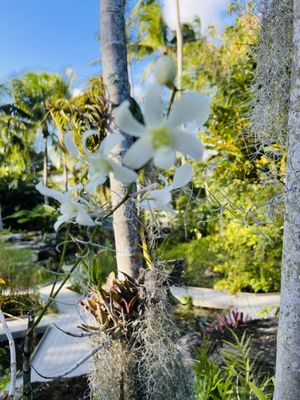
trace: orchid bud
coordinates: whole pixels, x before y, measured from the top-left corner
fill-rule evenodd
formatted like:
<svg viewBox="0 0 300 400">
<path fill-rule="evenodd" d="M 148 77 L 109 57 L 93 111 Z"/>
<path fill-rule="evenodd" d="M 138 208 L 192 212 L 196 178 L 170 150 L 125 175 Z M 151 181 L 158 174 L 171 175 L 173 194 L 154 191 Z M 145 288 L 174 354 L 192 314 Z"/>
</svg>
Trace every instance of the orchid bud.
<svg viewBox="0 0 300 400">
<path fill-rule="evenodd" d="M 157 59 L 156 63 L 155 64 L 155 77 L 158 83 L 162 85 L 166 85 L 167 87 L 171 88 L 174 86 L 174 82 L 177 74 L 177 70 L 174 61 L 170 56 L 164 55 Z"/>
</svg>

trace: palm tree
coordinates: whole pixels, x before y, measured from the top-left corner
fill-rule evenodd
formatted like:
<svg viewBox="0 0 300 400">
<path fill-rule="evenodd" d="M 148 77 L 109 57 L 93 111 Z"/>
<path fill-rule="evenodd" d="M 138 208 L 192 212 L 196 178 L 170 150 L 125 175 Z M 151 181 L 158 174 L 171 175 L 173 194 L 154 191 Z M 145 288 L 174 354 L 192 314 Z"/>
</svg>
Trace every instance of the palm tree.
<svg viewBox="0 0 300 400">
<path fill-rule="evenodd" d="M 156 0 L 139 0 L 129 16 L 127 24 L 127 45 L 128 59 L 129 79 L 131 76 L 131 61 L 133 58 L 140 60 L 147 56 L 151 56 L 157 54 L 162 55 L 170 52 L 171 43 L 168 39 L 168 27 L 164 20 L 161 6 Z M 144 72 L 143 77 L 149 72 L 153 65 L 152 61 L 148 66 Z"/>
<path fill-rule="evenodd" d="M 40 73 L 29 72 L 19 78 L 14 78 L 12 81 L 12 96 L 16 107 L 29 115 L 35 131 L 42 131 L 44 143 L 43 176 L 43 182 L 45 186 L 48 186 L 48 140 L 50 136 L 51 122 L 52 122 L 50 113 L 48 109 L 48 102 L 52 101 L 57 98 L 69 97 L 69 82 L 64 81 L 58 74 Z M 48 201 L 47 198 L 45 198 L 46 205 Z"/>
<path fill-rule="evenodd" d="M 102 79 L 101 77 L 94 77 L 89 79 L 87 87 L 77 96 L 72 98 L 59 98 L 49 102 L 48 107 L 51 117 L 60 134 L 58 139 L 58 143 L 64 154 L 65 189 L 67 190 L 68 184 L 68 177 L 67 156 L 63 142 L 63 137 L 66 132 L 71 130 L 75 141 L 80 149 L 82 135 L 85 131 L 90 130 L 98 131 L 99 137 L 93 137 L 96 147 L 106 134 L 106 130 L 109 125 L 109 109 L 108 104 L 105 98 L 105 91 Z"/>
<path fill-rule="evenodd" d="M 132 31 L 132 41 L 129 41 L 128 50 L 129 57 L 133 56 L 138 59 L 154 54 L 158 51 L 160 54 L 164 54 L 168 52 L 169 43 L 168 38 L 168 28 L 164 20 L 161 7 L 157 1 L 151 0 L 142 0 L 137 3 L 130 16 L 127 27 L 129 32 Z"/>
<path fill-rule="evenodd" d="M 24 173 L 25 171 L 28 172 L 28 167 L 31 161 L 32 147 L 34 140 L 34 136 L 32 130 L 32 125 L 30 115 L 25 112 L 11 103 L 0 104 L 0 163 L 1 165 L 0 176 L 4 175 L 17 176 Z"/>
</svg>

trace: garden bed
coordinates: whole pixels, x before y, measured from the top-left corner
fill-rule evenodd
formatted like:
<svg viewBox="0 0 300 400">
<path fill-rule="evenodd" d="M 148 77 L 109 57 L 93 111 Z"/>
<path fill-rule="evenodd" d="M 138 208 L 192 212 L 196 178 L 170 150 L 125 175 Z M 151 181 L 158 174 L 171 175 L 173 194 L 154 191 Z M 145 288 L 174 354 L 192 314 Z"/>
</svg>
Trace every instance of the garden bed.
<svg viewBox="0 0 300 400">
<path fill-rule="evenodd" d="M 247 321 L 236 329 L 235 332 L 241 338 L 245 330 L 252 338 L 252 351 L 253 357 L 257 356 L 258 366 L 262 374 L 266 374 L 273 375 L 275 366 L 276 347 L 277 319 L 274 318 L 270 319 L 260 319 Z M 50 399 L 55 400 L 69 400 L 90 399 L 87 378 L 86 376 L 79 376 L 77 377 L 67 378 L 55 380 L 51 382 L 33 384 L 34 395 L 34 399 L 39 400 L 46 400 Z M 224 332 L 217 331 L 213 331 L 206 334 L 210 340 L 211 346 L 211 350 L 210 355 L 214 360 L 218 362 L 220 349 L 221 350 L 225 340 L 231 341 L 233 340 L 231 332 L 225 328 Z M 193 333 L 188 334 L 185 338 L 190 350 L 195 350 L 203 342 L 203 332 L 198 331 Z"/>
</svg>

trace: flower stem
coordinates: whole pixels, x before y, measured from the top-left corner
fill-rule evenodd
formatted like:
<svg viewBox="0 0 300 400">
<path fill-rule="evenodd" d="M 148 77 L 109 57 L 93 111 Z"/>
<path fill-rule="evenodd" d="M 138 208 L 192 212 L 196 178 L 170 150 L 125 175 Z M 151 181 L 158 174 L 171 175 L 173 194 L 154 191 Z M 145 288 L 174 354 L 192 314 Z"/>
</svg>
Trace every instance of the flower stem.
<svg viewBox="0 0 300 400">
<path fill-rule="evenodd" d="M 173 104 L 175 99 L 176 94 L 178 90 L 175 85 L 174 85 L 172 89 L 172 92 L 170 98 L 167 114 L 167 116 L 169 115 Z"/>
<path fill-rule="evenodd" d="M 80 258 L 78 258 L 59 286 L 55 292 L 55 288 L 57 281 L 58 277 L 56 276 L 47 302 L 41 311 L 41 312 L 37 318 L 34 323 L 30 328 L 27 333 L 27 335 L 31 335 L 35 330 L 43 317 L 47 311 L 52 302 L 56 297 L 73 272 L 79 264 L 81 260 L 82 256 L 86 254 L 89 244 L 93 239 L 98 232 L 100 226 L 96 226 L 91 235 L 89 241 L 85 246 L 80 255 Z M 131 184 L 128 188 L 126 195 L 124 197 L 109 213 L 105 215 L 104 220 L 108 218 L 123 204 L 129 199 L 131 195 L 131 190 L 134 184 Z M 67 241 L 70 231 L 70 226 L 69 224 L 66 232 L 65 239 L 63 249 L 58 268 L 58 270 L 61 268 L 64 261 L 66 251 L 68 243 Z"/>
</svg>

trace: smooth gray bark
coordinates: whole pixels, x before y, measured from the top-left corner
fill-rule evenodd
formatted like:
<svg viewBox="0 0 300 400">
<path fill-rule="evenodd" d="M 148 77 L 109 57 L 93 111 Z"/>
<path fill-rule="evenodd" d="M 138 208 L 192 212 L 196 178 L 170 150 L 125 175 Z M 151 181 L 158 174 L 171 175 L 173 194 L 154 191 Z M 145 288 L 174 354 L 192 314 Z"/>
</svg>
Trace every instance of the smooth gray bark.
<svg viewBox="0 0 300 400">
<path fill-rule="evenodd" d="M 277 342 L 276 377 L 274 400 L 298 400 L 300 396 L 300 0 L 294 0 L 293 45 L 293 58 L 290 103 L 286 183 L 286 203 L 284 232 L 283 255 L 281 286 L 281 294 L 280 315 Z"/>
<path fill-rule="evenodd" d="M 43 165 L 43 185 L 46 187 L 48 187 L 48 135 L 45 135 L 44 133 L 44 146 Z M 44 196 L 44 202 L 47 206 L 49 204 L 48 197 L 46 196 Z"/>
<path fill-rule="evenodd" d="M 108 94 L 108 99 L 111 103 L 113 108 L 117 106 L 123 101 L 130 98 L 130 88 L 128 79 L 127 56 L 125 30 L 124 8 L 125 4 L 125 0 L 101 0 L 100 5 L 101 51 L 104 83 Z M 139 225 L 137 212 L 134 201 L 130 200 L 117 209 L 113 216 L 113 221 L 116 251 L 117 264 L 119 275 L 125 273 L 135 279 L 138 275 L 142 264 L 139 235 Z M 110 180 L 112 199 L 112 206 L 115 207 L 126 195 L 128 188 L 111 176 Z M 122 144 L 116 150 L 116 154 L 121 155 L 129 148 L 133 139 L 125 134 L 125 139 Z"/>
<path fill-rule="evenodd" d="M 183 40 L 181 28 L 180 9 L 179 0 L 175 0 L 176 4 L 176 30 L 177 50 L 177 87 L 180 92 L 182 89 L 182 82 L 183 62 Z"/>
</svg>

